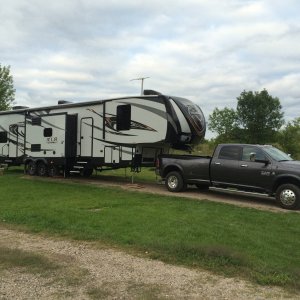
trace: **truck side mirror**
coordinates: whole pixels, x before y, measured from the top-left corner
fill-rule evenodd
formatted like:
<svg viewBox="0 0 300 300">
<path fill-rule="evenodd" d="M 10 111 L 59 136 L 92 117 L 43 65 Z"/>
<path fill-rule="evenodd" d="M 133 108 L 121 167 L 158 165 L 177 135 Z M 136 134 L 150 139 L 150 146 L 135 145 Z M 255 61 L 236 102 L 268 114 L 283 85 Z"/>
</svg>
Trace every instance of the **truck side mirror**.
<svg viewBox="0 0 300 300">
<path fill-rule="evenodd" d="M 253 162 L 256 161 L 256 154 L 257 153 L 253 152 L 251 153 L 250 154 L 250 158 L 249 156 L 250 160 L 251 161 Z"/>
</svg>

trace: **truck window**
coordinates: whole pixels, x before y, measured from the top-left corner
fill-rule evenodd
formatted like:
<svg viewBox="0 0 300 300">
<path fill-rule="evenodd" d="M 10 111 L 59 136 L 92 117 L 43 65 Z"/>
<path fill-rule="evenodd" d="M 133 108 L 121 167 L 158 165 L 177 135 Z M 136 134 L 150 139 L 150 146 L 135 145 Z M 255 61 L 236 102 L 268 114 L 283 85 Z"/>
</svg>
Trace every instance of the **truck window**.
<svg viewBox="0 0 300 300">
<path fill-rule="evenodd" d="M 218 158 L 220 159 L 235 160 L 239 160 L 241 156 L 241 147 L 239 146 L 235 146 L 229 145 L 231 146 L 223 146 L 220 151 L 219 154 Z"/>
<path fill-rule="evenodd" d="M 243 148 L 243 152 L 242 159 L 244 161 L 252 161 L 254 157 L 257 160 L 266 160 L 266 157 L 262 150 L 258 148 L 250 146 L 246 146 Z M 252 155 L 255 154 L 254 156 Z"/>
<path fill-rule="evenodd" d="M 125 130 L 129 130 L 130 129 L 131 121 L 131 105 L 121 105 L 117 106 L 117 131 Z"/>
</svg>

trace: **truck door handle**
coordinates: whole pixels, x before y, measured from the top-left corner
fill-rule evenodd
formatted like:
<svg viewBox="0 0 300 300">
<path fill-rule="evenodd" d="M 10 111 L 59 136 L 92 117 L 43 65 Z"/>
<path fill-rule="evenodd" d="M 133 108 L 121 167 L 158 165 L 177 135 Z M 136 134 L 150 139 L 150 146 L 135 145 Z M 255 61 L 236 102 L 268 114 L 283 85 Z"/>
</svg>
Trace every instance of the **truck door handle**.
<svg viewBox="0 0 300 300">
<path fill-rule="evenodd" d="M 242 164 L 241 167 L 248 167 L 248 165 L 246 164 Z"/>
<path fill-rule="evenodd" d="M 215 162 L 215 165 L 220 165 L 222 163 L 218 162 Z"/>
</svg>

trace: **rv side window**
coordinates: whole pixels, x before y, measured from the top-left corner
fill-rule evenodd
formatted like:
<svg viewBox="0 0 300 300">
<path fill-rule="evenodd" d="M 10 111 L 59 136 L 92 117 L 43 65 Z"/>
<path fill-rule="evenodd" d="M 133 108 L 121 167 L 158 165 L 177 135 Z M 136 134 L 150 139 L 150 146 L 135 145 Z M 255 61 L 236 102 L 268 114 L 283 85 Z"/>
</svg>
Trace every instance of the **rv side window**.
<svg viewBox="0 0 300 300">
<path fill-rule="evenodd" d="M 7 143 L 7 132 L 3 131 L 4 132 L 0 132 L 0 143 Z"/>
<path fill-rule="evenodd" d="M 32 117 L 32 125 L 35 126 L 40 126 L 41 124 L 41 117 Z"/>
<path fill-rule="evenodd" d="M 130 129 L 131 121 L 131 105 L 121 105 L 117 106 L 117 131 L 125 130 L 129 130 Z"/>
<path fill-rule="evenodd" d="M 44 128 L 44 137 L 52 137 L 52 128 Z"/>
</svg>

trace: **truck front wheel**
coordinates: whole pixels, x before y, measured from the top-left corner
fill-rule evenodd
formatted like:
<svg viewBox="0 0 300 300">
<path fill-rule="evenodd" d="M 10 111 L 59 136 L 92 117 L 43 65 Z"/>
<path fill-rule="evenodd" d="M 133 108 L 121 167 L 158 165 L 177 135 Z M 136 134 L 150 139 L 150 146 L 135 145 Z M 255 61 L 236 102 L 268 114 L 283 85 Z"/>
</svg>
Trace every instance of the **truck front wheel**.
<svg viewBox="0 0 300 300">
<path fill-rule="evenodd" d="M 179 192 L 185 189 L 186 185 L 183 180 L 182 176 L 179 172 L 175 171 L 171 171 L 173 172 L 168 173 L 166 177 L 165 183 L 168 190 L 172 192 Z"/>
<path fill-rule="evenodd" d="M 300 203 L 300 190 L 298 186 L 291 184 L 281 184 L 283 185 L 279 186 L 276 192 L 276 200 L 282 208 L 289 209 L 295 209 L 299 207 Z"/>
</svg>

